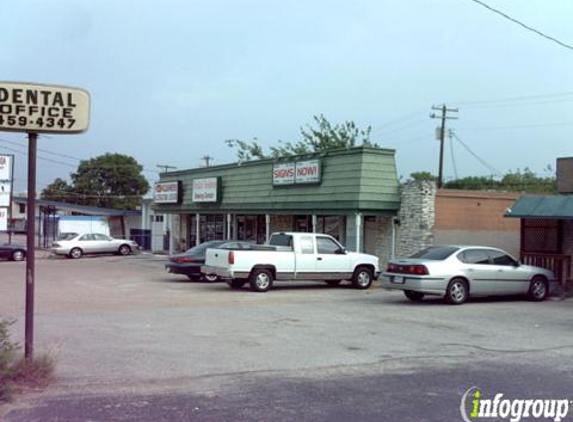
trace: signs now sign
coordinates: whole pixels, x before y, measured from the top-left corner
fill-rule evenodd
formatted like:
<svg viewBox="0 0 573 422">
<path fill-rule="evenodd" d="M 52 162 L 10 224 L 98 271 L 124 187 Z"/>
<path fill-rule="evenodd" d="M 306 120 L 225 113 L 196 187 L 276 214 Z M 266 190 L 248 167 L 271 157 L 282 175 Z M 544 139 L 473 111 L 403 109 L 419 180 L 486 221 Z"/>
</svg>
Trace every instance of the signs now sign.
<svg viewBox="0 0 573 422">
<path fill-rule="evenodd" d="M 275 164 L 273 167 L 273 186 L 280 186 L 298 184 L 312 184 L 321 182 L 321 169 L 320 160 L 310 160 L 308 161 L 303 161 L 287 163 Z"/>
</svg>

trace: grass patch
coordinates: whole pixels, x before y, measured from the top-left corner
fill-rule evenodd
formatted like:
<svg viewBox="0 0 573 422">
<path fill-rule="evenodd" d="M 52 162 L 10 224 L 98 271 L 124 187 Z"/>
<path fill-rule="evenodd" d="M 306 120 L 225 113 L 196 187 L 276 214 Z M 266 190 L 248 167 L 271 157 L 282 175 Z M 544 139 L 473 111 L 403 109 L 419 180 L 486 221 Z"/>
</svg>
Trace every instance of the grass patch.
<svg viewBox="0 0 573 422">
<path fill-rule="evenodd" d="M 9 328 L 15 321 L 0 320 L 0 403 L 12 401 L 15 392 L 28 388 L 42 388 L 48 385 L 54 379 L 55 365 L 55 357 L 50 354 L 39 354 L 32 360 L 19 357 L 21 346 L 17 343 L 10 340 L 9 333 Z"/>
</svg>

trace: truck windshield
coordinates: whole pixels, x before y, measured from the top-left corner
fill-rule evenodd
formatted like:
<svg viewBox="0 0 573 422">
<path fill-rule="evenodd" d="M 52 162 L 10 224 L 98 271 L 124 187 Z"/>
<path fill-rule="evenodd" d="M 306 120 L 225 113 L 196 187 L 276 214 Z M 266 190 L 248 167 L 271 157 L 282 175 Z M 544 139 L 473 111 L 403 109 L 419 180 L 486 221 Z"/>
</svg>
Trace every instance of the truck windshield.
<svg viewBox="0 0 573 422">
<path fill-rule="evenodd" d="M 292 237 L 291 235 L 281 234 L 273 234 L 270 239 L 269 244 L 275 246 L 280 246 L 291 247 L 293 246 L 293 242 Z"/>
</svg>

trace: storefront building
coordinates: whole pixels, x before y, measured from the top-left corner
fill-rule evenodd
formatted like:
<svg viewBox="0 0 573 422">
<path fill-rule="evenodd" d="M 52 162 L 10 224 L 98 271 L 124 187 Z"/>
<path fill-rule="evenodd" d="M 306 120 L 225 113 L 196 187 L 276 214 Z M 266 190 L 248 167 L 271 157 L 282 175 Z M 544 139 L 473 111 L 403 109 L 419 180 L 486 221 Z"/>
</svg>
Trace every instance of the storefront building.
<svg viewBox="0 0 573 422">
<path fill-rule="evenodd" d="M 162 173 L 159 182 L 155 185 L 154 212 L 172 215 L 172 233 L 175 252 L 209 240 L 230 238 L 264 243 L 275 231 L 301 231 L 326 233 L 335 237 L 350 250 L 372 252 L 380 248 L 379 237 L 381 231 L 388 234 L 383 242 L 388 243 L 394 229 L 393 219 L 400 207 L 400 195 L 393 150 L 367 147 L 356 147 L 348 149 L 337 150 L 278 159 L 269 159 Z M 375 229 L 369 230 L 375 224 Z"/>
</svg>

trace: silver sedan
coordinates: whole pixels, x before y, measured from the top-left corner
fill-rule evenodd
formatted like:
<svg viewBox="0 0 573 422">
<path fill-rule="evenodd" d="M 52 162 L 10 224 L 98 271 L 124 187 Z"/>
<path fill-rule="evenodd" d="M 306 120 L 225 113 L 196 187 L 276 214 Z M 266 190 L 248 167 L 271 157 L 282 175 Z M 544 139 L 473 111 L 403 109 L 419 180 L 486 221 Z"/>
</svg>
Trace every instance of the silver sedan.
<svg viewBox="0 0 573 422">
<path fill-rule="evenodd" d="M 546 298 L 555 280 L 554 274 L 547 269 L 524 265 L 502 250 L 490 247 L 474 246 L 443 245 L 430 247 L 417 253 L 410 258 L 391 261 L 382 276 L 382 288 L 402 290 L 407 298 L 414 301 L 422 300 L 425 295 L 435 295 L 444 297 L 447 302 L 454 304 L 461 304 L 470 296 L 511 295 L 527 294 L 532 300 L 541 301 Z"/>
<path fill-rule="evenodd" d="M 67 233 L 62 233 L 53 244 L 51 250 L 55 255 L 65 255 L 73 259 L 77 259 L 85 254 L 108 253 L 116 253 L 122 255 L 127 255 L 139 249 L 136 242 L 129 240 L 113 238 L 104 234 L 92 233 L 87 234 Z"/>
</svg>

